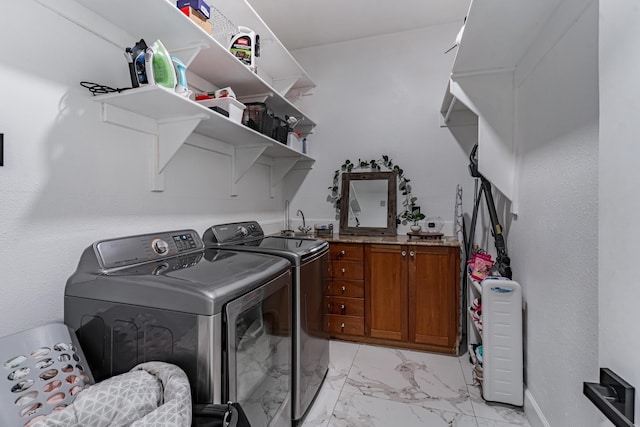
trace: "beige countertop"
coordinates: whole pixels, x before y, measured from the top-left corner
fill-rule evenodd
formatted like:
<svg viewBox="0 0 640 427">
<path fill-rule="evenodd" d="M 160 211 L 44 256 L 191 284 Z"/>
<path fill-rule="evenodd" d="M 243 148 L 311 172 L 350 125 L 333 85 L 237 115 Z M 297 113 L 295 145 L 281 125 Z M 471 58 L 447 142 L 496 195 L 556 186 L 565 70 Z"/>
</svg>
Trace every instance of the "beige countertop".
<svg viewBox="0 0 640 427">
<path fill-rule="evenodd" d="M 371 236 L 349 235 L 342 235 L 335 233 L 331 236 L 317 236 L 316 238 L 324 240 L 330 243 L 362 243 L 385 244 L 394 244 L 422 246 L 436 246 L 459 247 L 463 246 L 452 236 L 445 236 L 441 239 L 437 240 L 418 238 L 414 237 L 410 238 L 406 235 L 390 236 Z"/>
</svg>

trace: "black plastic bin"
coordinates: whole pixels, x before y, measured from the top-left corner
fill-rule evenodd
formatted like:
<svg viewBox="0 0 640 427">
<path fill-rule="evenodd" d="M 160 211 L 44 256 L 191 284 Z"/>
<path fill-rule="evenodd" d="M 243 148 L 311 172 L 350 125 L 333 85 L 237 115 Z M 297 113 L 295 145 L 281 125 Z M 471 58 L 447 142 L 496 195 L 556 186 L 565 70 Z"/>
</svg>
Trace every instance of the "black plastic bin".
<svg viewBox="0 0 640 427">
<path fill-rule="evenodd" d="M 246 107 L 243 114 L 242 123 L 246 126 L 272 138 L 274 122 L 274 115 L 265 103 L 257 102 L 244 104 Z"/>
<path fill-rule="evenodd" d="M 288 123 L 284 120 L 278 117 L 274 117 L 273 123 L 274 123 L 271 137 L 276 140 L 286 145 L 289 131 Z"/>
</svg>

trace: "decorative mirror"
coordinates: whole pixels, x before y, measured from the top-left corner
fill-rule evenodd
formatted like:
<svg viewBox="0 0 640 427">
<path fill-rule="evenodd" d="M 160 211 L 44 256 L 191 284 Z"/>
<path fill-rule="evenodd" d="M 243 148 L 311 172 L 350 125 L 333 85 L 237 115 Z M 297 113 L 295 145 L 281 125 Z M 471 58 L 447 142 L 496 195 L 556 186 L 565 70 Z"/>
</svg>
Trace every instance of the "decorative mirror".
<svg viewBox="0 0 640 427">
<path fill-rule="evenodd" d="M 399 223 L 406 224 L 410 222 L 416 223 L 424 217 L 416 203 L 417 199 L 411 193 L 410 180 L 404 176 L 404 171 L 387 156 L 383 155 L 379 160 L 364 161 L 360 159 L 355 163 L 348 160 L 334 173 L 333 185 L 328 188 L 332 191 L 327 200 L 333 204 L 337 212 L 336 219 L 340 219 L 340 233 L 350 235 L 396 235 L 396 228 Z M 401 213 L 397 211 L 397 192 L 402 194 L 402 206 Z M 353 169 L 371 169 L 371 172 L 354 172 Z M 383 172 L 383 167 L 389 171 Z"/>
<path fill-rule="evenodd" d="M 396 235 L 396 175 L 392 172 L 364 172 L 362 173 L 343 173 L 342 178 L 342 191 L 340 213 L 340 234 L 351 235 Z"/>
</svg>

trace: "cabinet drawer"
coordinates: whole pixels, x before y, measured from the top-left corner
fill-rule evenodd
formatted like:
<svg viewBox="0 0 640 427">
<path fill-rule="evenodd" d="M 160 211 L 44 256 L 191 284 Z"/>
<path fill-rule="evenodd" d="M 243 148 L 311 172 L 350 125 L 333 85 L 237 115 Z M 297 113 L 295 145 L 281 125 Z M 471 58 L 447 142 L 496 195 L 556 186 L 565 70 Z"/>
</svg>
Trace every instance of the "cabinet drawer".
<svg viewBox="0 0 640 427">
<path fill-rule="evenodd" d="M 360 280 L 353 281 L 345 280 L 332 280 L 329 284 L 328 295 L 333 296 L 339 296 L 353 298 L 364 298 L 364 282 Z"/>
<path fill-rule="evenodd" d="M 364 300 L 360 298 L 329 297 L 326 297 L 326 301 L 329 314 L 333 314 L 351 316 L 355 316 L 364 317 Z"/>
<path fill-rule="evenodd" d="M 332 262 L 330 268 L 330 277 L 332 278 L 354 280 L 360 280 L 364 279 L 364 274 L 363 263 L 351 262 Z"/>
<path fill-rule="evenodd" d="M 331 259 L 335 261 L 352 261 L 363 262 L 364 256 L 363 245 L 359 244 L 338 244 L 330 243 L 330 251 Z"/>
<path fill-rule="evenodd" d="M 364 336 L 364 318 L 362 317 L 334 315 L 325 315 L 325 324 L 329 333 L 345 334 L 352 335 Z"/>
</svg>

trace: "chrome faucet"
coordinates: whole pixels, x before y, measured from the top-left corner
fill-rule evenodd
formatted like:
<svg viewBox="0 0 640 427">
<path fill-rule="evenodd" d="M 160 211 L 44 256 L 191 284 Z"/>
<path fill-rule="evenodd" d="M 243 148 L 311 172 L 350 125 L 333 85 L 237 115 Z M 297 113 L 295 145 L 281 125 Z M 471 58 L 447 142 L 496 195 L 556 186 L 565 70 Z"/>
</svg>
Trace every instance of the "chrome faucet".
<svg viewBox="0 0 640 427">
<path fill-rule="evenodd" d="M 310 226 L 306 226 L 305 218 L 303 213 L 300 209 L 298 210 L 297 211 L 296 216 L 302 216 L 302 220 L 303 222 L 302 226 L 300 226 L 299 225 L 298 230 L 306 234 L 310 232 L 312 228 Z"/>
</svg>

